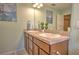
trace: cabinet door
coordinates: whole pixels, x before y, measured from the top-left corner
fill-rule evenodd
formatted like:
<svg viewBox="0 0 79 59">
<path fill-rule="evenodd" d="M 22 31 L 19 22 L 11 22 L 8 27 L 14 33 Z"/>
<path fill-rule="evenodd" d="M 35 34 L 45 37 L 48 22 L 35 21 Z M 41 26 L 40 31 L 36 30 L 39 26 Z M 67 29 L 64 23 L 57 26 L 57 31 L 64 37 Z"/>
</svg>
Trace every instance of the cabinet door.
<svg viewBox="0 0 79 59">
<path fill-rule="evenodd" d="M 33 43 L 29 38 L 29 47 L 32 51 L 33 50 L 32 47 L 32 43 Z"/>
<path fill-rule="evenodd" d="M 24 33 L 24 36 L 25 48 L 27 51 L 28 53 L 28 34 Z"/>
<path fill-rule="evenodd" d="M 29 55 L 32 55 L 33 54 L 31 49 L 29 47 Z"/>
<path fill-rule="evenodd" d="M 34 55 L 38 55 L 38 46 L 34 44 L 33 43 L 34 48 L 33 51 Z"/>
<path fill-rule="evenodd" d="M 54 54 L 61 55 L 59 54 L 63 55 L 67 55 L 68 53 L 68 41 L 65 41 L 52 45 L 51 49 L 51 53 Z"/>
<path fill-rule="evenodd" d="M 33 52 L 33 45 L 32 38 L 33 37 L 29 36 L 28 43 L 29 54 L 33 54 L 32 50 Z"/>
<path fill-rule="evenodd" d="M 47 53 L 41 49 L 40 48 L 40 53 L 39 51 L 40 55 L 48 55 L 48 53 Z"/>
<path fill-rule="evenodd" d="M 49 53 L 49 45 L 45 43 L 44 42 L 39 40 L 39 39 L 34 38 L 34 43 L 36 44 L 42 49 L 48 53 Z"/>
<path fill-rule="evenodd" d="M 27 53 L 29 49 L 28 46 L 29 48 L 28 44 L 30 44 L 28 42 L 29 38 L 27 36 L 26 41 L 27 39 L 26 43 L 27 42 L 26 48 L 27 46 Z"/>
</svg>

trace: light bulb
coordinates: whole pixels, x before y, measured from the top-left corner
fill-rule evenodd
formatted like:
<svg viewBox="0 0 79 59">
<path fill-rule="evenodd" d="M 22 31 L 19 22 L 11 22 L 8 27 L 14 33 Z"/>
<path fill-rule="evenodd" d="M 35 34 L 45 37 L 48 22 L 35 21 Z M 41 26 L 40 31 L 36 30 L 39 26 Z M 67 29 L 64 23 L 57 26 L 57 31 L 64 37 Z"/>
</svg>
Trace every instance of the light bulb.
<svg viewBox="0 0 79 59">
<path fill-rule="evenodd" d="M 38 3 L 34 4 L 37 5 L 38 5 Z"/>
<path fill-rule="evenodd" d="M 37 8 L 40 8 L 40 6 L 37 6 Z"/>
<path fill-rule="evenodd" d="M 42 5 L 44 4 L 40 4 L 40 7 L 44 6 Z"/>
<path fill-rule="evenodd" d="M 33 6 L 34 7 L 36 7 L 35 3 Z"/>
</svg>

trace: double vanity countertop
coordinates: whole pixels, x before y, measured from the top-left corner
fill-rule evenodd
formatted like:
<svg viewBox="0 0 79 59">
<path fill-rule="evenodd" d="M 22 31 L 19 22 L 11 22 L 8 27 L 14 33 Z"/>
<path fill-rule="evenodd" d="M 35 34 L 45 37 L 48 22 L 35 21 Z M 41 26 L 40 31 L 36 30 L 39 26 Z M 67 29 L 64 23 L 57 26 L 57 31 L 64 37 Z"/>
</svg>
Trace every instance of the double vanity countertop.
<svg viewBox="0 0 79 59">
<path fill-rule="evenodd" d="M 48 33 L 39 31 L 29 30 L 31 31 L 26 31 L 24 32 L 42 41 L 50 45 L 54 44 L 65 41 L 65 40 L 69 40 L 69 36 L 66 36 L 58 34 Z"/>
</svg>

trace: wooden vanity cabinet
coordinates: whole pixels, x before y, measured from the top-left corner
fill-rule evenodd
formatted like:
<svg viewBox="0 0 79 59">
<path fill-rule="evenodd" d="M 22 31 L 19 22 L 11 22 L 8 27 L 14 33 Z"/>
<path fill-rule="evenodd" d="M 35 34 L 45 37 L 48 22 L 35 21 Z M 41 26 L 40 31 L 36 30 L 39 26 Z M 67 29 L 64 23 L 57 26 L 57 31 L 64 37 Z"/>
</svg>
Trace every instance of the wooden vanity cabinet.
<svg viewBox="0 0 79 59">
<path fill-rule="evenodd" d="M 36 38 L 28 34 L 25 34 L 25 45 L 26 51 L 27 51 L 29 55 L 44 55 L 42 54 L 48 55 L 49 53 L 49 46 L 44 43 L 40 41 Z"/>
<path fill-rule="evenodd" d="M 33 36 L 28 34 L 27 32 L 25 35 L 25 45 L 26 51 L 27 51 L 29 55 L 61 55 L 59 54 L 63 55 L 67 55 L 68 53 L 68 40 L 54 44 L 50 45 L 44 42 Z"/>
</svg>

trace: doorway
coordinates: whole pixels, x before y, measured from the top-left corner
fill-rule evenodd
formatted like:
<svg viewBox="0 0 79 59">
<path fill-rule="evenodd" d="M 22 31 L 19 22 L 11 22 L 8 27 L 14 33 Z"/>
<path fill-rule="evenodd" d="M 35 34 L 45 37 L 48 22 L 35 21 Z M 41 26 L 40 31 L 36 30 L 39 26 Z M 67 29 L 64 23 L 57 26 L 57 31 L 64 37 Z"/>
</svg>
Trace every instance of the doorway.
<svg viewBox="0 0 79 59">
<path fill-rule="evenodd" d="M 68 31 L 68 29 L 70 26 L 70 24 L 71 14 L 67 14 L 69 15 L 64 15 L 64 31 Z"/>
</svg>

